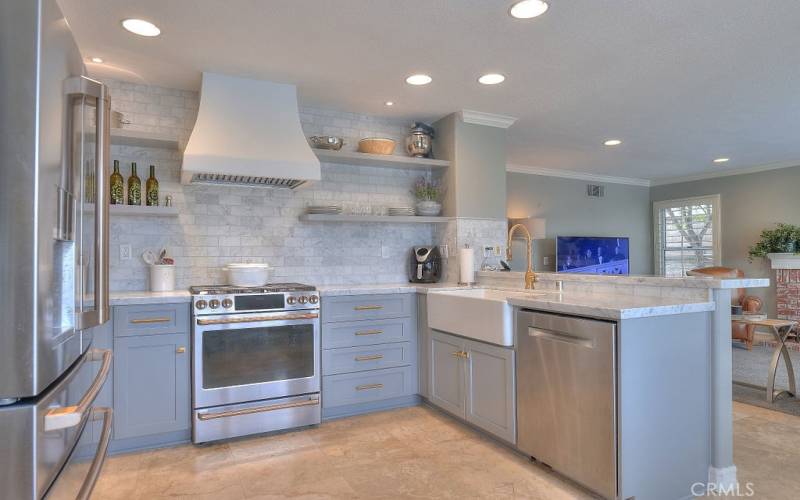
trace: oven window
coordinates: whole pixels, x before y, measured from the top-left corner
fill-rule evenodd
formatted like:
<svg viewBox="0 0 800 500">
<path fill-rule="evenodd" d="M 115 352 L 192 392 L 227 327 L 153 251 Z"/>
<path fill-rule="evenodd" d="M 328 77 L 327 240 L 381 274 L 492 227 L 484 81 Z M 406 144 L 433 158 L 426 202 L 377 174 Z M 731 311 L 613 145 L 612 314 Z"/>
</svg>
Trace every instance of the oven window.
<svg viewBox="0 0 800 500">
<path fill-rule="evenodd" d="M 203 389 L 209 389 L 310 377 L 314 375 L 314 335 L 313 324 L 294 325 L 207 331 L 203 333 L 202 346 L 202 357 Z"/>
</svg>

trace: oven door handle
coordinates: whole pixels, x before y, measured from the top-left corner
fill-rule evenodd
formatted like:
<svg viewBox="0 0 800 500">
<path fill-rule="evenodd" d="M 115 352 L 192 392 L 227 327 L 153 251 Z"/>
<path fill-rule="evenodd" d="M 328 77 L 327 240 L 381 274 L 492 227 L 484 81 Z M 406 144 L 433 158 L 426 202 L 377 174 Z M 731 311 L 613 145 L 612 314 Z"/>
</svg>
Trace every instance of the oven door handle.
<svg viewBox="0 0 800 500">
<path fill-rule="evenodd" d="M 205 326 L 206 325 L 219 325 L 226 324 L 249 323 L 257 322 L 280 321 L 306 320 L 319 318 L 319 313 L 301 313 L 299 314 L 288 314 L 268 316 L 246 317 L 211 318 L 196 319 L 197 325 Z"/>
<path fill-rule="evenodd" d="M 211 420 L 221 418 L 247 415 L 257 413 L 267 412 L 298 407 L 313 406 L 319 405 L 319 398 L 311 398 L 304 401 L 286 403 L 234 410 L 212 413 L 198 413 L 197 418 L 202 421 Z"/>
<path fill-rule="evenodd" d="M 89 500 L 96 484 L 106 458 L 111 437 L 113 409 L 105 407 L 94 407 L 91 412 L 90 421 L 103 420 L 102 433 L 98 445 L 97 451 L 92 461 L 83 484 L 75 500 Z"/>
</svg>

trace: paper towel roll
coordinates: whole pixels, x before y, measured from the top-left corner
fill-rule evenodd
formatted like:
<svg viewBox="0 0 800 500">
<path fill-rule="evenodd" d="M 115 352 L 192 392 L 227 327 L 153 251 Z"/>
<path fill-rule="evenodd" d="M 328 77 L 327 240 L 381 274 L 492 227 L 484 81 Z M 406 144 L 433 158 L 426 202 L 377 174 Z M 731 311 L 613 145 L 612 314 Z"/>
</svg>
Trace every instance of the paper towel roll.
<svg viewBox="0 0 800 500">
<path fill-rule="evenodd" d="M 474 257 L 474 250 L 471 248 L 462 248 L 459 252 L 460 280 L 459 282 L 465 284 L 470 284 L 475 282 Z"/>
</svg>

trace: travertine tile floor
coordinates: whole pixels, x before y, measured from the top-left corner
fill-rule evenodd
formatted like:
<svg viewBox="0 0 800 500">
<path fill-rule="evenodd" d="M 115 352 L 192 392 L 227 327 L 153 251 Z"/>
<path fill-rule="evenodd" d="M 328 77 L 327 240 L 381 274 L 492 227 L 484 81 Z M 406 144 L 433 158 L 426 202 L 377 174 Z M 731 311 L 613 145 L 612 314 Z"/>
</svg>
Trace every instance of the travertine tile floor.
<svg viewBox="0 0 800 500">
<path fill-rule="evenodd" d="M 591 498 L 585 491 L 545 469 L 530 463 L 523 457 L 432 409 L 423 406 L 373 414 L 325 423 L 319 427 L 269 436 L 243 439 L 199 447 L 187 445 L 166 449 L 109 457 L 93 496 L 93 500 L 184 498 L 218 500 L 256 498 L 506 498 L 558 499 Z M 736 457 L 741 481 L 753 481 L 757 499 L 799 498 L 800 492 L 800 418 L 737 403 L 735 407 Z"/>
</svg>

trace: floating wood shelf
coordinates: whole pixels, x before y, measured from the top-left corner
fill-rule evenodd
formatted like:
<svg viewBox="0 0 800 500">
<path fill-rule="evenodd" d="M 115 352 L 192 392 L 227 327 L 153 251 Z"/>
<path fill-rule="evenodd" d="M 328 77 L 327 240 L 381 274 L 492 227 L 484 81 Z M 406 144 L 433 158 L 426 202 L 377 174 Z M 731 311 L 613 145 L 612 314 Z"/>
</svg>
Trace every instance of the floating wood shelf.
<svg viewBox="0 0 800 500">
<path fill-rule="evenodd" d="M 416 169 L 445 168 L 450 165 L 450 161 L 434 159 L 395 155 L 381 155 L 348 151 L 339 151 L 319 149 L 314 149 L 314 151 L 321 162 L 351 165 L 407 169 Z"/>
<path fill-rule="evenodd" d="M 305 214 L 300 216 L 300 220 L 306 222 L 344 222 L 367 223 L 440 223 L 454 219 L 450 217 L 402 216 L 397 216 L 347 215 L 335 214 L 337 215 L 317 214 Z"/>
</svg>

